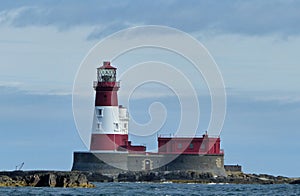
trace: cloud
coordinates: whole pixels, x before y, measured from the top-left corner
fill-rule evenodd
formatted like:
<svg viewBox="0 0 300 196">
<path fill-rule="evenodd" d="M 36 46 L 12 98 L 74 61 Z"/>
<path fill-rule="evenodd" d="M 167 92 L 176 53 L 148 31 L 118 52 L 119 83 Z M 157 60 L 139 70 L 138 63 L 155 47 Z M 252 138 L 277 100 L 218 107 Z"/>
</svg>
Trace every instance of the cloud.
<svg viewBox="0 0 300 196">
<path fill-rule="evenodd" d="M 207 31 L 217 33 L 228 33 L 252 35 L 278 34 L 289 35 L 300 34 L 300 26 L 298 22 L 300 19 L 299 9 L 300 5 L 300 1 L 284 1 L 280 0 L 274 1 L 245 1 L 235 0 L 223 2 L 224 1 L 183 1 L 172 0 L 168 1 L 115 1 L 109 2 L 105 1 L 90 1 L 86 2 L 78 1 L 50 1 L 34 2 L 28 1 L 21 3 L 2 5 L 2 10 L 0 16 L 1 23 L 8 23 L 11 25 L 20 27 L 34 25 L 52 25 L 61 29 L 68 28 L 75 26 L 84 25 L 95 27 L 94 31 L 87 38 L 92 39 L 121 29 L 128 26 L 133 26 L 137 24 L 157 24 L 171 26 L 189 32 Z"/>
<path fill-rule="evenodd" d="M 72 94 L 71 90 L 65 90 L 68 88 L 53 88 L 45 89 L 40 86 L 34 86 L 19 82 L 12 82 L 0 81 L 0 91 L 2 95 L 12 94 L 17 93 L 19 93 L 23 95 L 27 95 L 46 96 L 71 96 Z M 1 95 L 0 98 L 1 100 Z"/>
</svg>

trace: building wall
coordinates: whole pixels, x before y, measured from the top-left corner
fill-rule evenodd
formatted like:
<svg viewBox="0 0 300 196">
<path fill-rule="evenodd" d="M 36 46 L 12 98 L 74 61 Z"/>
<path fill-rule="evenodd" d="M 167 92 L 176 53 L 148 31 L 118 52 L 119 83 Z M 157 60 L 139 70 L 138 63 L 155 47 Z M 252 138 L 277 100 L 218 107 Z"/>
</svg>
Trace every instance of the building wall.
<svg viewBox="0 0 300 196">
<path fill-rule="evenodd" d="M 165 165 L 164 167 L 160 168 L 160 170 L 167 171 L 174 171 L 178 170 L 189 171 L 193 170 L 197 171 L 206 172 L 211 172 L 216 175 L 227 175 L 225 174 L 224 165 L 224 156 L 222 155 L 206 155 L 186 154 L 181 154 L 176 158 L 172 161 Z M 165 155 L 165 159 L 166 158 L 173 155 Z M 168 160 L 170 160 L 169 157 Z"/>
<path fill-rule="evenodd" d="M 159 171 L 176 171 L 180 170 L 185 171 L 192 171 L 211 172 L 217 175 L 225 175 L 224 164 L 224 155 L 178 155 L 180 156 L 174 155 L 146 154 L 138 154 L 116 153 L 95 153 L 95 154 L 87 152 L 74 152 L 74 159 L 73 166 L 72 170 L 89 171 L 99 171 L 103 173 L 118 173 L 123 170 L 138 171 L 156 170 Z M 112 164 L 112 166 L 106 163 Z M 101 160 L 97 159 L 100 158 Z"/>
<path fill-rule="evenodd" d="M 119 122 L 119 108 L 116 106 L 96 106 L 95 108 L 94 115 L 92 131 L 93 133 L 112 134 L 120 134 L 122 133 Z"/>
<path fill-rule="evenodd" d="M 120 146 L 124 146 L 127 145 L 128 139 L 128 135 L 126 134 L 92 134 L 91 142 L 90 146 L 90 150 L 92 151 L 103 150 L 109 150 L 113 151 L 119 149 Z"/>
<path fill-rule="evenodd" d="M 118 99 L 117 92 L 119 88 L 119 82 L 98 82 L 96 86 L 95 87 L 96 93 L 95 106 L 118 106 Z"/>
<path fill-rule="evenodd" d="M 129 120 L 129 115 L 126 107 L 124 107 L 121 105 L 119 105 L 119 117 L 120 129 L 121 133 L 126 134 L 128 134 Z"/>
<path fill-rule="evenodd" d="M 73 158 L 73 162 L 72 171 L 99 171 L 103 173 L 104 174 L 111 174 L 118 173 L 124 170 L 127 170 L 127 157 L 128 157 L 126 153 L 94 153 L 94 154 L 90 152 L 74 152 Z M 109 164 L 106 163 L 111 163 Z"/>
<path fill-rule="evenodd" d="M 242 166 L 240 165 L 224 165 L 224 167 L 226 171 L 235 172 L 242 172 Z"/>
<path fill-rule="evenodd" d="M 201 138 L 186 138 L 174 137 L 170 138 L 160 137 L 158 139 L 159 153 L 166 154 L 222 154 L 221 150 L 220 149 L 220 138 L 210 138 L 206 136 L 205 136 Z"/>
</svg>

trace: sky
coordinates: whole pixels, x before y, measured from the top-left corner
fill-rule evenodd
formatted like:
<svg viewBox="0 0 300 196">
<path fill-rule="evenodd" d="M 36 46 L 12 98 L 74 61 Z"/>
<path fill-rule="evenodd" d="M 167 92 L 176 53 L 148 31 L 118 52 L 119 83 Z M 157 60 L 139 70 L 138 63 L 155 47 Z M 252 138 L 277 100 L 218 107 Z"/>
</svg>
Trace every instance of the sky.
<svg viewBox="0 0 300 196">
<path fill-rule="evenodd" d="M 300 158 L 299 152 L 300 102 L 300 57 L 299 53 L 300 47 L 300 2 L 291 0 L 259 1 L 241 1 L 237 0 L 225 1 L 177 1 L 173 0 L 159 1 L 116 1 L 5 1 L 0 4 L 0 146 L 0 170 L 11 170 L 24 161 L 24 169 L 42 169 L 69 170 L 72 165 L 72 152 L 88 150 L 81 140 L 76 128 L 72 110 L 72 93 L 74 79 L 81 63 L 92 47 L 107 36 L 122 29 L 142 25 L 162 25 L 178 29 L 191 35 L 205 46 L 218 65 L 223 77 L 227 95 L 227 114 L 221 134 L 221 145 L 225 152 L 225 164 L 241 164 L 246 173 L 265 173 L 288 176 L 300 176 L 298 165 Z M 163 86 L 142 87 L 130 103 L 133 107 L 131 115 L 141 122 L 146 122 L 148 118 L 148 106 L 154 101 L 160 101 L 169 112 L 163 130 L 175 129 L 178 116 L 178 100 Z M 199 134 L 207 128 L 210 99 L 204 92 L 200 100 L 204 116 L 200 121 Z M 141 55 L 145 59 L 157 52 L 156 59 L 163 61 L 164 52 L 143 50 L 133 56 Z M 127 58 L 121 58 L 115 63 L 121 65 L 128 62 L 130 54 Z M 144 143 L 137 138 L 132 137 L 133 143 Z M 145 141 L 150 149 L 157 144 Z M 95 76 L 91 77 L 91 84 Z M 155 87 L 155 91 L 148 90 Z"/>
</svg>

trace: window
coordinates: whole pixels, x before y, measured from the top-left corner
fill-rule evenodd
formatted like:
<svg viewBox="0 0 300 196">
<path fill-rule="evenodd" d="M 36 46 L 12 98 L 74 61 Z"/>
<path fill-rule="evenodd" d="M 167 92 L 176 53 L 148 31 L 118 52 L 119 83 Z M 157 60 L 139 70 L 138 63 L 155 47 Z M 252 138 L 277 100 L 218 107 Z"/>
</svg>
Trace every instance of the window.
<svg viewBox="0 0 300 196">
<path fill-rule="evenodd" d="M 205 143 L 202 143 L 200 148 L 202 149 L 200 150 L 205 150 L 206 148 Z"/>
<path fill-rule="evenodd" d="M 100 131 L 101 131 L 102 127 L 101 123 L 97 123 L 97 130 Z"/>
<path fill-rule="evenodd" d="M 119 127 L 118 123 L 115 123 L 116 127 L 116 129 L 119 129 Z"/>
<path fill-rule="evenodd" d="M 103 112 L 102 109 L 98 109 L 97 111 L 97 115 L 102 116 L 103 116 Z"/>
<path fill-rule="evenodd" d="M 182 144 L 180 142 L 177 147 L 179 148 L 177 149 L 181 149 L 182 148 Z"/>
<path fill-rule="evenodd" d="M 194 147 L 193 143 L 190 143 L 189 148 L 191 149 L 195 148 Z"/>
<path fill-rule="evenodd" d="M 127 123 L 124 123 L 124 128 L 127 129 Z"/>
</svg>

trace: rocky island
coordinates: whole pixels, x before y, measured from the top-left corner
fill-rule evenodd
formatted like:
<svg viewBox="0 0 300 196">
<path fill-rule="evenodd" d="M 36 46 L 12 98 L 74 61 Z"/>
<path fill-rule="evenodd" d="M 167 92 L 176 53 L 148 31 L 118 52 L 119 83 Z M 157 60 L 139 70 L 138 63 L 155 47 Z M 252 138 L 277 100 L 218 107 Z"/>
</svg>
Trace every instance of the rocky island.
<svg viewBox="0 0 300 196">
<path fill-rule="evenodd" d="M 264 174 L 246 174 L 242 172 L 229 172 L 226 177 L 224 176 L 216 176 L 208 172 L 207 173 L 192 171 L 173 171 L 157 172 L 153 171 L 143 172 L 124 172 L 113 175 L 106 175 L 99 172 L 89 172 L 67 171 L 4 171 L 0 173 L 0 186 L 15 186 L 13 187 L 21 186 L 44 187 L 50 187 L 91 188 L 96 186 L 90 182 L 146 182 L 161 183 L 165 182 L 176 183 L 196 183 L 209 184 L 213 183 L 232 184 L 300 184 L 300 178 L 291 178 L 280 176 L 275 176 Z"/>
</svg>

